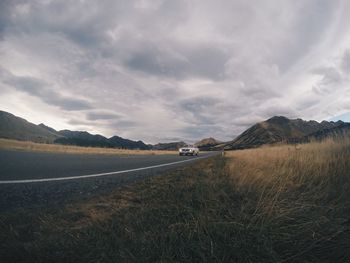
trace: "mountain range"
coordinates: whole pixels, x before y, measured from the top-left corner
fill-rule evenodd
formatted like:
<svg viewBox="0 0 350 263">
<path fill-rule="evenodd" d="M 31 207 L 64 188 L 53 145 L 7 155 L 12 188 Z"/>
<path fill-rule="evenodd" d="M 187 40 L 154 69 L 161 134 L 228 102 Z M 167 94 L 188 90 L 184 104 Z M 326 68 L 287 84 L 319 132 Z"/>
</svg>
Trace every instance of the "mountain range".
<svg viewBox="0 0 350 263">
<path fill-rule="evenodd" d="M 101 135 L 94 135 L 84 131 L 75 131 L 65 130 L 57 131 L 54 129 L 43 124 L 36 125 L 5 111 L 0 111 L 0 138 L 3 138 L 36 142 L 43 143 L 51 143 L 69 145 L 96 147 L 138 149 L 147 150 L 152 148 L 141 141 L 135 141 L 116 136 L 109 138 L 107 138 Z"/>
<path fill-rule="evenodd" d="M 0 138 L 4 138 L 11 139 L 31 141 L 43 143 L 53 143 L 57 138 L 62 137 L 55 130 L 48 127 L 42 124 L 40 125 L 36 125 L 27 121 L 8 112 L 0 111 Z"/>
<path fill-rule="evenodd" d="M 195 144 L 201 151 L 223 150 L 233 150 L 260 147 L 261 145 L 279 143 L 283 142 L 288 143 L 304 143 L 316 140 L 322 140 L 329 137 L 350 136 L 350 123 L 346 123 L 341 121 L 333 122 L 324 121 L 320 122 L 314 121 L 307 121 L 300 119 L 291 119 L 281 116 L 275 116 L 265 121 L 257 123 L 243 132 L 233 140 L 228 142 L 222 142 L 210 137 L 199 141 Z M 159 143 L 154 145 L 146 144 L 141 141 L 135 141 L 116 136 L 108 138 L 98 134 L 94 135 L 84 131 L 56 130 L 43 124 L 36 125 L 5 111 L 0 111 L 0 138 L 31 141 L 36 142 L 95 147 L 120 148 L 131 149 L 154 150 L 176 150 L 187 145 L 184 141 L 165 143 Z"/>
<path fill-rule="evenodd" d="M 225 144 L 224 149 L 229 150 L 252 148 L 258 147 L 262 145 L 282 142 L 291 143 L 302 143 L 309 142 L 313 140 L 321 140 L 329 137 L 346 136 L 350 136 L 350 123 L 345 123 L 341 121 L 335 122 L 330 122 L 324 121 L 320 122 L 314 121 L 305 121 L 301 119 L 291 119 L 281 116 L 275 116 L 265 121 L 257 123 L 245 131 L 233 140 Z"/>
</svg>

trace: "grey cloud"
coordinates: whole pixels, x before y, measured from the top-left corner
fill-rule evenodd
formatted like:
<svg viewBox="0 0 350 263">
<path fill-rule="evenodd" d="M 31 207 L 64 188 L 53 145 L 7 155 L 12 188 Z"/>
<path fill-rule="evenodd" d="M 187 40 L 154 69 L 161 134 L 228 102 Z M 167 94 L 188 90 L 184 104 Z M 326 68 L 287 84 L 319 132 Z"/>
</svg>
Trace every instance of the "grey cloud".
<svg viewBox="0 0 350 263">
<path fill-rule="evenodd" d="M 187 140 L 192 142 L 193 143 L 201 138 L 209 137 L 208 134 L 209 134 L 213 137 L 220 139 L 222 139 L 222 134 L 228 133 L 227 132 L 227 131 L 221 127 L 218 127 L 214 125 L 192 125 L 187 128 L 183 129 L 180 130 L 181 134 L 183 134 L 183 138 L 188 138 Z"/>
<path fill-rule="evenodd" d="M 104 30 L 108 27 L 109 23 L 112 18 L 112 12 L 108 10 L 107 6 L 102 5 L 98 7 L 98 3 L 91 2 L 73 1 L 69 0 L 67 1 L 49 1 L 45 2 L 35 1 L 29 2 L 25 1 L 28 5 L 27 12 L 19 15 L 16 9 L 16 5 L 12 5 L 11 12 L 13 16 L 12 25 L 19 33 L 36 34 L 43 32 L 54 32 L 65 35 L 77 43 L 85 45 L 94 45 L 100 41 L 103 37 Z M 102 7 L 104 10 L 105 19 L 101 19 L 96 11 Z M 116 8 L 116 4 L 113 5 L 113 0 L 109 4 Z"/>
<path fill-rule="evenodd" d="M 315 44 L 319 43 L 322 38 L 327 32 L 330 21 L 333 21 L 332 17 L 336 15 L 337 8 L 340 1 L 317 0 L 313 0 L 309 1 L 300 1 L 297 5 L 297 12 L 299 12 L 298 20 L 295 21 L 289 29 L 289 34 L 293 35 L 293 38 L 288 38 L 283 50 L 282 48 L 280 52 L 273 50 L 273 52 L 277 52 L 279 55 L 277 62 L 281 71 L 283 72 L 287 70 L 301 59 L 305 53 L 308 53 L 312 49 Z"/>
<path fill-rule="evenodd" d="M 330 93 L 330 91 L 331 91 L 329 87 L 322 86 L 318 85 L 314 85 L 312 88 L 312 92 L 316 95 L 322 96 L 328 93 Z"/>
<path fill-rule="evenodd" d="M 215 98 L 202 96 L 200 97 L 195 97 L 186 99 L 179 102 L 180 107 L 190 112 L 194 112 L 192 113 L 199 112 L 203 112 L 209 107 L 211 107 L 216 105 L 221 102 L 220 101 L 220 100 Z"/>
<path fill-rule="evenodd" d="M 175 29 L 177 25 L 184 23 L 188 14 L 188 4 L 184 1 L 173 1 L 167 0 L 158 5 L 154 3 L 155 9 L 140 7 L 137 1 L 109 1 L 104 5 L 92 2 L 67 1 L 37 2 L 30 4 L 27 12 L 23 14 L 14 16 L 12 20 L 13 27 L 18 34 L 42 35 L 42 33 L 52 33 L 64 36 L 97 56 L 102 56 L 108 58 L 112 57 L 130 69 L 153 75 L 179 79 L 195 77 L 211 78 L 217 80 L 225 77 L 225 64 L 229 58 L 228 54 L 221 48 L 205 42 L 195 43 L 182 42 L 175 39 L 162 37 L 153 40 L 146 34 L 157 35 L 164 33 L 168 34 L 168 27 Z M 120 36 L 114 39 L 109 36 L 116 30 Z M 12 13 L 16 13 L 16 9 L 12 7 Z M 141 35 L 140 30 L 147 32 Z M 104 14 L 101 20 L 100 14 Z M 81 69 L 87 69 L 83 65 Z M 152 6 L 151 2 L 147 5 Z"/>
<path fill-rule="evenodd" d="M 232 125 L 241 129 L 243 129 L 246 127 L 252 126 L 253 125 L 258 122 L 262 121 L 264 118 L 260 116 L 256 116 L 252 115 L 254 116 L 238 116 L 234 118 L 233 123 L 235 125 Z"/>
<path fill-rule="evenodd" d="M 344 52 L 341 63 L 341 67 L 344 72 L 344 73 L 349 74 L 350 72 L 350 50 L 348 49 Z"/>
<path fill-rule="evenodd" d="M 59 107 L 64 110 L 71 111 L 77 111 L 81 110 L 90 109 L 92 108 L 91 104 L 87 101 L 63 97 L 54 92 L 50 91 L 51 92 L 44 92 L 39 95 L 46 103 L 58 106 Z"/>
<path fill-rule="evenodd" d="M 309 109 L 309 108 L 314 106 L 318 104 L 319 102 L 319 101 L 316 96 L 312 96 L 311 97 L 309 93 L 308 95 L 310 96 L 304 97 L 306 98 L 301 98 L 296 106 L 297 111 L 298 110 L 302 110 Z"/>
<path fill-rule="evenodd" d="M 312 90 L 315 94 L 319 95 L 323 95 L 333 93 L 338 89 L 343 90 L 343 85 L 348 82 L 350 78 L 349 78 L 348 74 L 350 71 L 350 53 L 348 49 L 343 52 L 340 62 L 336 59 L 332 58 L 332 65 L 326 66 L 318 67 L 312 70 L 311 73 L 319 76 L 322 78 L 318 82 L 313 85 Z"/>
<path fill-rule="evenodd" d="M 82 110 L 91 109 L 92 107 L 90 103 L 84 100 L 72 98 L 64 96 L 53 90 L 48 88 L 48 84 L 41 80 L 31 77 L 16 76 L 3 70 L 1 76 L 6 76 L 3 80 L 3 82 L 10 86 L 15 88 L 18 90 L 39 98 L 43 101 L 50 105 L 56 106 L 64 110 L 71 111 L 75 111 Z"/>
<path fill-rule="evenodd" d="M 265 119 L 274 116 L 285 116 L 291 118 L 299 117 L 294 107 L 287 106 L 283 105 L 275 104 L 277 105 L 266 106 L 258 111 L 261 113 L 259 115 Z"/>
<path fill-rule="evenodd" d="M 282 96 L 277 91 L 271 88 L 271 86 L 266 85 L 262 83 L 260 85 L 257 83 L 249 83 L 240 88 L 242 95 L 244 95 L 258 101 L 265 99 L 268 99 Z"/>
<path fill-rule="evenodd" d="M 211 125 L 215 123 L 215 116 L 210 115 L 210 112 L 214 107 L 220 103 L 220 100 L 214 98 L 208 97 L 195 97 L 197 98 L 192 98 L 181 101 L 177 104 L 179 105 L 178 111 L 185 111 L 191 115 L 193 116 L 192 124 L 206 124 Z"/>
<path fill-rule="evenodd" d="M 185 139 L 181 137 L 164 137 L 162 138 L 161 138 L 159 142 L 161 143 L 174 142 L 182 141 Z"/>
<path fill-rule="evenodd" d="M 81 119 L 77 119 L 73 118 L 74 119 L 71 119 L 67 122 L 68 124 L 76 126 L 76 125 L 80 126 L 84 126 L 86 127 L 92 125 L 92 122 Z"/>
<path fill-rule="evenodd" d="M 11 5 L 13 1 L 11 0 L 2 0 L 4 1 L 0 1 L 0 41 L 3 37 L 4 31 L 10 19 L 10 15 L 9 11 L 10 9 L 10 5 Z"/>
<path fill-rule="evenodd" d="M 119 120 L 117 121 L 116 121 L 110 124 L 110 127 L 116 128 L 122 130 L 134 127 L 138 127 L 139 126 L 137 122 L 129 120 Z"/>
<path fill-rule="evenodd" d="M 313 71 L 314 74 L 319 75 L 323 77 L 321 81 L 323 85 L 325 85 L 337 83 L 343 80 L 343 78 L 342 74 L 337 68 L 333 67 L 320 67 L 322 68 L 318 68 Z"/>
<path fill-rule="evenodd" d="M 177 24 L 182 22 L 186 13 L 187 7 L 186 1 L 172 1 L 170 0 L 158 1 L 121 1 L 107 0 L 102 3 L 90 1 L 77 1 L 73 0 L 59 1 L 35 1 L 30 2 L 21 0 L 29 5 L 28 12 L 20 15 L 16 15 L 16 4 L 4 4 L 12 15 L 11 21 L 17 32 L 29 34 L 38 34 L 45 32 L 60 34 L 65 36 L 79 45 L 91 49 L 103 55 L 110 55 L 115 51 L 109 35 L 109 33 L 117 29 L 130 28 L 136 28 L 141 31 L 168 31 L 169 26 L 175 28 Z M 11 1 L 5 0 L 6 3 Z"/>
<path fill-rule="evenodd" d="M 7 29 L 12 26 L 13 12 L 13 11 L 16 6 L 23 7 L 26 2 L 25 0 L 4 0 L 0 1 L 0 40 L 2 40 Z"/>
<path fill-rule="evenodd" d="M 158 76 L 163 76 L 181 79 L 192 77 L 202 77 L 217 80 L 225 78 L 225 65 L 229 58 L 229 56 L 221 49 L 204 45 L 198 45 L 191 47 L 185 47 L 180 44 L 171 50 L 167 49 L 161 49 L 169 44 L 164 42 L 162 47 L 155 44 L 146 44 L 148 47 L 135 52 L 131 52 L 124 64 L 131 69 Z"/>
<path fill-rule="evenodd" d="M 88 112 L 87 115 L 87 119 L 92 121 L 99 120 L 106 120 L 119 119 L 121 116 L 115 113 L 105 112 L 100 112 L 97 111 L 93 112 Z"/>
</svg>

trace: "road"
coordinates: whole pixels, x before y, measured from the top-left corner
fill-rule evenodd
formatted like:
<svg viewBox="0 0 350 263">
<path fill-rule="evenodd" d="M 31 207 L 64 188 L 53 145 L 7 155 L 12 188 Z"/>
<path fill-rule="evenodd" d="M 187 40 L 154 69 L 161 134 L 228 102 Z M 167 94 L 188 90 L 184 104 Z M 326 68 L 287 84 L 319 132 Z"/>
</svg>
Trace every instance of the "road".
<svg viewBox="0 0 350 263">
<path fill-rule="evenodd" d="M 76 179 L 83 178 L 87 176 L 91 177 L 107 175 L 116 172 L 116 174 L 126 171 L 126 172 L 138 169 L 143 170 L 149 169 L 149 167 L 159 168 L 192 161 L 212 155 L 208 153 L 200 155 L 200 158 L 193 156 L 182 157 L 175 155 L 135 155 L 127 156 L 105 155 L 62 154 L 52 153 L 25 152 L 17 151 L 6 151 L 2 150 L 0 153 L 0 182 L 14 183 L 18 181 L 25 183 L 41 181 L 37 179 L 49 179 L 53 181 L 57 180 L 61 180 L 65 178 Z"/>
<path fill-rule="evenodd" d="M 81 196 L 95 194 L 99 192 L 106 192 L 117 187 L 151 176 L 159 174 L 170 169 L 174 169 L 194 162 L 201 159 L 215 155 L 217 153 L 203 153 L 198 157 L 170 155 L 136 155 L 128 156 L 106 155 L 69 154 L 55 153 L 44 153 L 0 150 L 0 211 L 6 209 L 14 207 L 31 205 L 42 202 L 57 202 Z"/>
</svg>

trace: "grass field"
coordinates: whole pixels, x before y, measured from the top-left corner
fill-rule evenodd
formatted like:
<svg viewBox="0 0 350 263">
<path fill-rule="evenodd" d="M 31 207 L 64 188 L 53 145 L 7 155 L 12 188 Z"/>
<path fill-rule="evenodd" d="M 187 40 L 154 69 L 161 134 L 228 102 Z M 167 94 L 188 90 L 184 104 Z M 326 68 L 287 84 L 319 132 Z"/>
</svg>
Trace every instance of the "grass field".
<svg viewBox="0 0 350 263">
<path fill-rule="evenodd" d="M 108 148 L 88 147 L 84 147 L 64 145 L 52 144 L 36 143 L 28 141 L 21 141 L 5 139 L 0 139 L 0 149 L 6 149 L 27 151 L 46 152 L 64 153 L 83 154 L 105 154 L 128 155 L 151 155 L 174 154 L 178 154 L 178 151 L 169 151 L 147 150 L 132 150 L 122 149 Z"/>
<path fill-rule="evenodd" d="M 216 157 L 198 162 L 192 166 L 178 169 L 163 176 L 155 177 L 139 182 L 107 195 L 91 197 L 59 208 L 23 209 L 0 215 L 0 262 L 7 262 L 350 262 L 350 141 L 338 142 L 328 141 L 297 146 L 282 146 L 227 152 L 225 157 Z"/>
</svg>

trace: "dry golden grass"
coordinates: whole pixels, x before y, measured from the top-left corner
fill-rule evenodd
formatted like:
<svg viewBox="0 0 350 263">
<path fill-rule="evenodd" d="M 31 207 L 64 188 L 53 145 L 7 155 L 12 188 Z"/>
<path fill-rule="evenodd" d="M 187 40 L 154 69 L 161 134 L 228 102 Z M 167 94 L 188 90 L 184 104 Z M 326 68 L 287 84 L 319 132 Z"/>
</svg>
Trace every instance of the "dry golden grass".
<svg viewBox="0 0 350 263">
<path fill-rule="evenodd" d="M 318 183 L 313 186 L 314 191 L 327 185 L 333 180 L 348 179 L 350 164 L 350 140 L 338 142 L 332 140 L 328 140 L 320 143 L 315 142 L 296 146 L 286 145 L 229 152 L 225 154 L 230 160 L 229 166 L 232 177 L 237 187 L 248 188 L 252 190 L 269 188 L 277 194 L 278 193 L 289 191 L 310 183 Z M 344 180 L 348 183 L 343 187 L 348 186 L 350 180 Z"/>
<path fill-rule="evenodd" d="M 44 152 L 61 153 L 84 154 L 104 154 L 127 155 L 153 155 L 174 154 L 178 153 L 175 151 L 166 151 L 144 150 L 132 150 L 109 148 L 86 147 L 52 144 L 36 143 L 28 141 L 21 141 L 5 139 L 0 139 L 0 149 L 8 149 L 26 151 Z"/>
<path fill-rule="evenodd" d="M 350 238 L 349 228 L 350 186 L 350 139 L 339 141 L 327 140 L 323 142 L 317 142 L 295 146 L 285 145 L 229 152 L 225 155 L 228 157 L 228 172 L 233 190 L 241 195 L 245 201 L 238 216 L 241 220 L 247 219 L 247 226 L 256 229 L 268 229 L 267 233 L 275 238 L 280 244 L 274 246 L 285 251 L 281 261 L 308 260 L 314 261 L 320 255 L 330 258 L 345 255 L 350 244 L 346 245 L 343 240 Z"/>
</svg>

